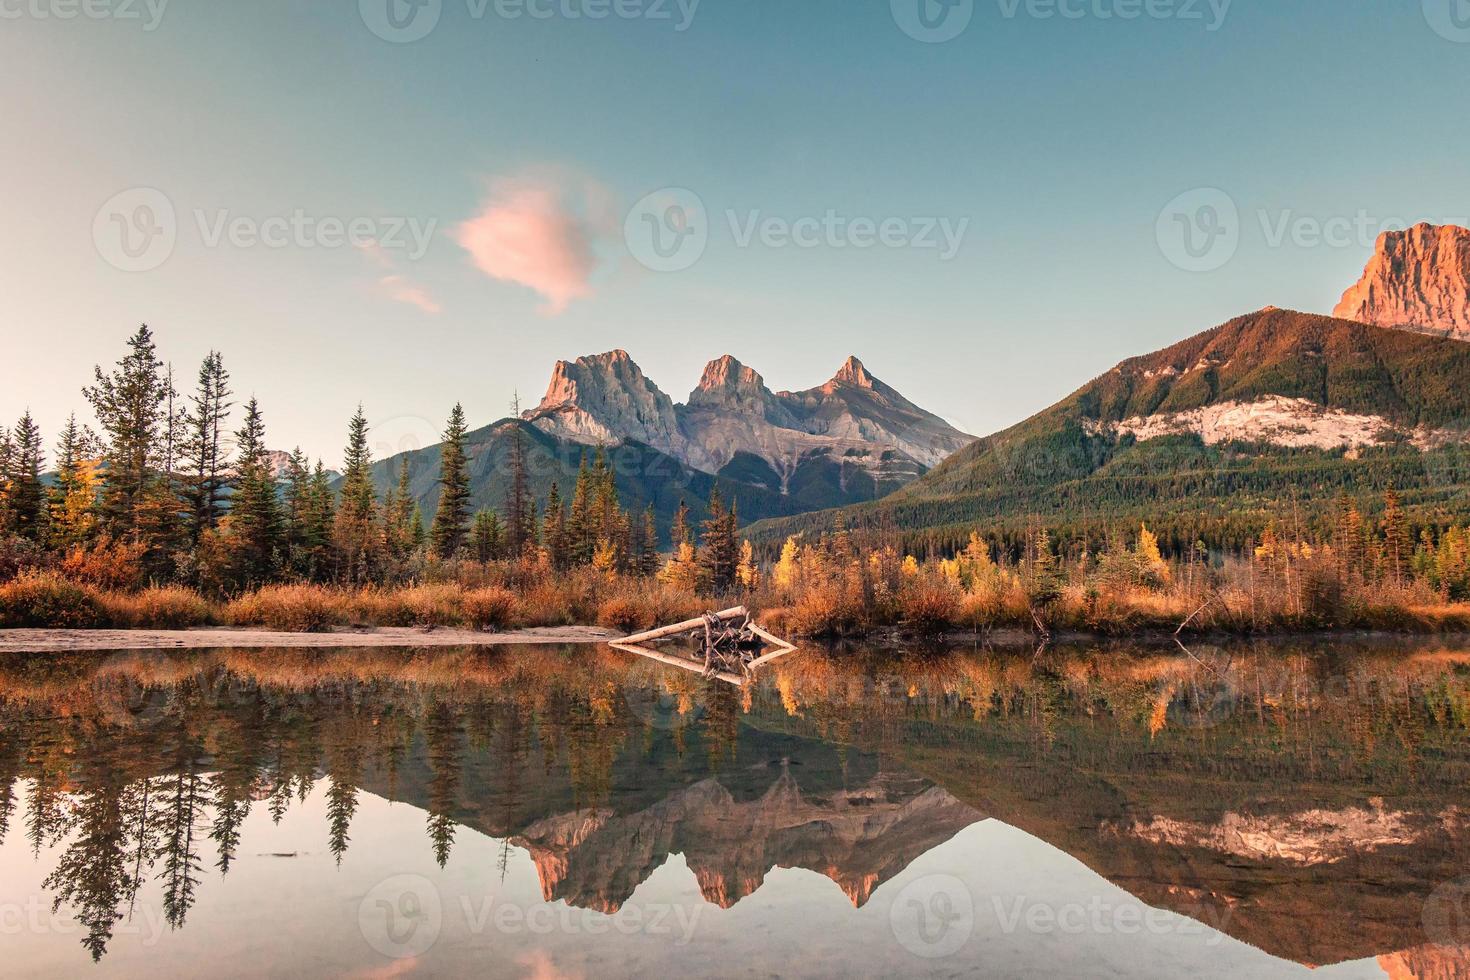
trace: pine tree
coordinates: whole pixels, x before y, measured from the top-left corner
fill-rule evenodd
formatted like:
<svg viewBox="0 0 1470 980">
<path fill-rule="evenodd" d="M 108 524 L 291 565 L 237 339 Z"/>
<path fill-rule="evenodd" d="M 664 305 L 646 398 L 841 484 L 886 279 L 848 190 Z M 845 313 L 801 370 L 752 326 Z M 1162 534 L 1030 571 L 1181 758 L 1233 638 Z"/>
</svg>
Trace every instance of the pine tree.
<svg viewBox="0 0 1470 980">
<path fill-rule="evenodd" d="M 440 490 L 438 506 L 430 532 L 432 545 L 439 557 L 446 559 L 453 558 L 464 548 L 469 528 L 471 494 L 465 443 L 467 429 L 464 412 L 460 404 L 455 404 L 444 433 L 441 454 Z"/>
<path fill-rule="evenodd" d="M 649 504 L 642 518 L 643 528 L 641 538 L 642 550 L 639 556 L 638 573 L 645 577 L 653 576 L 658 570 L 660 562 L 659 544 L 656 517 L 653 505 Z"/>
<path fill-rule="evenodd" d="M 714 594 L 725 594 L 734 586 L 739 558 L 739 545 L 737 531 L 738 519 L 733 510 L 726 511 L 717 483 L 712 490 L 708 506 L 709 516 L 702 526 L 699 559 L 702 583 Z"/>
<path fill-rule="evenodd" d="M 144 530 L 140 512 L 148 501 L 150 489 L 162 479 L 161 472 L 166 463 L 162 432 L 170 393 L 149 327 L 143 324 L 128 342 L 129 351 L 111 374 L 104 374 L 100 366 L 94 369 L 95 384 L 84 389 L 86 395 L 104 432 L 106 473 L 101 502 L 102 518 L 107 530 L 119 536 L 141 536 Z M 158 543 L 149 541 L 150 548 L 156 548 Z"/>
<path fill-rule="evenodd" d="M 511 485 L 507 493 L 505 513 L 506 517 L 509 558 L 518 558 L 535 543 L 535 506 L 529 490 L 523 436 L 519 414 L 519 402 L 518 397 L 512 406 L 517 418 L 512 422 L 512 437 L 509 449 L 509 462 L 511 473 Z"/>
<path fill-rule="evenodd" d="M 308 576 L 312 573 L 309 562 L 312 506 L 312 477 L 309 460 L 298 446 L 289 457 L 283 496 L 283 531 L 284 567 L 291 575 Z"/>
<path fill-rule="evenodd" d="M 180 448 L 185 478 L 185 498 L 188 509 L 191 538 L 196 544 L 203 532 L 216 529 L 225 508 L 228 456 L 226 425 L 232 405 L 229 377 L 219 352 L 211 351 L 201 365 L 195 391 L 191 396 L 191 405 L 184 414 L 184 437 Z"/>
<path fill-rule="evenodd" d="M 8 536 L 12 533 L 9 508 L 9 496 L 15 464 L 15 443 L 10 429 L 0 428 L 0 536 Z"/>
<path fill-rule="evenodd" d="M 46 488 L 41 478 L 44 460 L 44 452 L 41 434 L 30 412 L 26 411 L 17 423 L 11 437 L 14 445 L 5 494 L 8 525 L 11 534 L 42 544 L 46 539 L 49 520 Z"/>
<path fill-rule="evenodd" d="M 693 543 L 690 521 L 690 512 L 686 502 L 681 500 L 674 516 L 671 528 L 671 544 L 677 550 L 680 545 Z"/>
<path fill-rule="evenodd" d="M 365 582 L 375 573 L 381 554 L 382 535 L 376 496 L 371 477 L 372 459 L 367 437 L 367 424 L 361 405 L 349 424 L 349 441 L 345 452 L 344 469 L 333 533 L 333 542 L 337 552 L 342 576 L 348 583 L 359 584 Z"/>
<path fill-rule="evenodd" d="M 241 583 L 250 587 L 271 580 L 276 573 L 282 548 L 283 528 L 275 480 L 265 442 L 264 424 L 256 399 L 247 402 L 244 426 L 235 434 L 239 450 L 236 481 L 228 517 L 228 533 Z"/>
<path fill-rule="evenodd" d="M 56 482 L 51 493 L 51 540 L 58 548 L 65 549 L 85 542 L 91 535 L 96 523 L 95 510 L 99 481 L 96 458 L 99 454 L 96 436 L 90 430 L 78 424 L 73 413 L 62 432 L 58 447 Z"/>
<path fill-rule="evenodd" d="M 414 522 L 418 507 L 411 488 L 411 473 L 408 453 L 401 456 L 398 484 L 389 490 L 384 501 L 385 543 L 389 556 L 396 561 L 406 560 L 418 547 L 421 542 L 421 529 L 416 534 Z"/>
<path fill-rule="evenodd" d="M 566 547 L 569 565 L 582 566 L 591 562 L 596 537 L 593 527 L 592 504 L 593 491 L 592 478 L 584 452 L 580 461 L 578 475 L 566 527 Z"/>
<path fill-rule="evenodd" d="M 566 531 L 567 519 L 566 509 L 557 484 L 553 482 L 548 496 L 544 518 L 542 539 L 546 548 L 553 568 L 563 570 L 569 567 L 570 562 Z"/>
<path fill-rule="evenodd" d="M 1407 577 L 1412 550 L 1409 532 L 1402 508 L 1401 499 L 1395 488 L 1391 487 L 1385 493 L 1385 507 L 1382 523 L 1383 540 L 1382 547 L 1384 575 L 1396 585 L 1402 585 Z"/>
<path fill-rule="evenodd" d="M 501 558 L 503 550 L 503 533 L 498 516 L 493 510 L 482 510 L 475 515 L 471 533 L 470 548 L 476 559 L 481 562 L 489 562 Z"/>
</svg>

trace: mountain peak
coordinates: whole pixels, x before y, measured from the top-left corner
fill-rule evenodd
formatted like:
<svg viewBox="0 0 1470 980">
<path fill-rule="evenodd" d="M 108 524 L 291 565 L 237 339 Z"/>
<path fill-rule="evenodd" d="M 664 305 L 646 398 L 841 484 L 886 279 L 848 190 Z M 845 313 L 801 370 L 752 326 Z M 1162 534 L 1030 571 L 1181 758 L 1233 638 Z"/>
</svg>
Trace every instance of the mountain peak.
<svg viewBox="0 0 1470 980">
<path fill-rule="evenodd" d="M 1424 223 L 1403 231 L 1388 231 L 1378 237 L 1375 250 L 1360 280 L 1344 294 L 1333 315 L 1338 318 L 1461 340 L 1470 340 L 1470 230 L 1452 225 L 1440 226 Z"/>
<path fill-rule="evenodd" d="M 654 384 L 624 350 L 618 349 L 609 352 L 557 363 L 545 396 L 537 408 L 525 413 L 525 418 L 543 430 L 564 439 L 586 444 L 615 443 L 630 437 L 665 452 L 676 453 L 684 449 L 671 399 Z"/>
<path fill-rule="evenodd" d="M 846 384 L 861 388 L 870 389 L 875 388 L 875 381 L 863 364 L 856 356 L 850 356 L 832 379 L 831 384 Z"/>
<path fill-rule="evenodd" d="M 710 362 L 705 368 L 697 390 L 701 392 L 706 392 L 745 387 L 763 387 L 763 379 L 758 373 L 744 365 L 731 355 L 727 354 Z"/>
</svg>

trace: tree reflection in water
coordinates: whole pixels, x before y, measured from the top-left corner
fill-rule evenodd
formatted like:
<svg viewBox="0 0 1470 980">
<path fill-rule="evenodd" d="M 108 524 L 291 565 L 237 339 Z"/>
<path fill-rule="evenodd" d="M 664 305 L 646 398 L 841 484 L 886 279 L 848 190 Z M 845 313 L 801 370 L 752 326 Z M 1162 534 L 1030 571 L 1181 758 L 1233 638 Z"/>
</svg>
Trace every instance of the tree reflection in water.
<svg viewBox="0 0 1470 980">
<path fill-rule="evenodd" d="M 756 889 L 772 866 L 811 868 L 832 878 L 860 906 L 877 886 L 975 820 L 994 816 L 1062 849 L 1146 902 L 1221 923 L 1235 936 L 1297 962 L 1327 963 L 1427 946 L 1421 914 L 1429 892 L 1470 868 L 1463 789 L 1470 774 L 1470 653 L 1425 643 L 1346 650 L 1270 646 L 1199 650 L 1052 649 L 1035 658 L 990 652 L 809 651 L 781 662 L 746 691 L 605 651 L 235 651 L 16 659 L 0 667 L 0 841 L 22 833 L 32 851 L 60 850 L 44 888 L 84 927 L 84 946 L 100 960 L 119 923 L 135 914 L 143 886 L 157 887 L 165 922 L 181 929 L 212 875 L 229 875 L 248 815 L 259 806 L 276 822 L 318 790 L 326 801 L 325 843 L 338 864 L 350 860 L 353 824 L 363 792 L 408 803 L 426 812 L 426 845 L 446 868 L 463 827 L 504 841 L 501 873 L 514 845 L 535 859 L 546 899 L 612 911 L 672 853 L 685 853 L 707 900 L 730 906 Z M 1331 913 L 1312 931 L 1292 924 L 1312 913 Z"/>
</svg>

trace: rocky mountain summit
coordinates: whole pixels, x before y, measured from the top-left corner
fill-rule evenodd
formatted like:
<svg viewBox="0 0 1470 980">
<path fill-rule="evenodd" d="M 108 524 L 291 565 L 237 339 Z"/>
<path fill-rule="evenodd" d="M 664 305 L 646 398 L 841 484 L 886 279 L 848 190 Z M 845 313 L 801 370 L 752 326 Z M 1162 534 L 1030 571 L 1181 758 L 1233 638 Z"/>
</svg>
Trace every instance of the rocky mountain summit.
<svg viewBox="0 0 1470 980">
<path fill-rule="evenodd" d="M 1375 252 L 1361 279 L 1346 292 L 1333 314 L 1338 318 L 1461 340 L 1470 340 L 1470 230 L 1461 227 L 1421 224 L 1402 232 L 1387 232 L 1379 237 Z"/>
<path fill-rule="evenodd" d="M 849 358 L 827 383 L 802 392 L 772 392 L 760 374 L 728 355 L 710 362 L 686 404 L 676 404 L 645 376 L 624 350 L 558 363 L 543 401 L 524 418 L 551 436 L 586 445 L 611 445 L 627 439 L 641 442 L 702 472 L 724 476 L 786 494 L 817 470 L 837 470 L 837 482 L 844 488 L 853 475 L 872 487 L 857 494 L 866 498 L 910 482 L 973 440 L 934 414 L 925 411 L 871 375 L 856 357 Z"/>
</svg>

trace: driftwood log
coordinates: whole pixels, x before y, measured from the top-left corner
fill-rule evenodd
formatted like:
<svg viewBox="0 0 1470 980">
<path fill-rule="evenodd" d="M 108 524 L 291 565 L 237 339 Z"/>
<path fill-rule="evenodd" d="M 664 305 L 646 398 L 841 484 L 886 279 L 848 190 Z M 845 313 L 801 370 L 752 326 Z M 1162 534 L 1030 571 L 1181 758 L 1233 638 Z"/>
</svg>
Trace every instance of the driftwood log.
<svg viewBox="0 0 1470 980">
<path fill-rule="evenodd" d="M 703 676 L 742 685 L 749 681 L 759 667 L 796 649 L 793 645 L 775 636 L 753 622 L 746 607 L 740 606 L 634 635 L 610 644 L 614 648 L 690 670 L 698 670 Z M 649 644 L 680 637 L 691 637 L 701 646 L 697 657 L 680 656 L 653 649 Z"/>
</svg>

